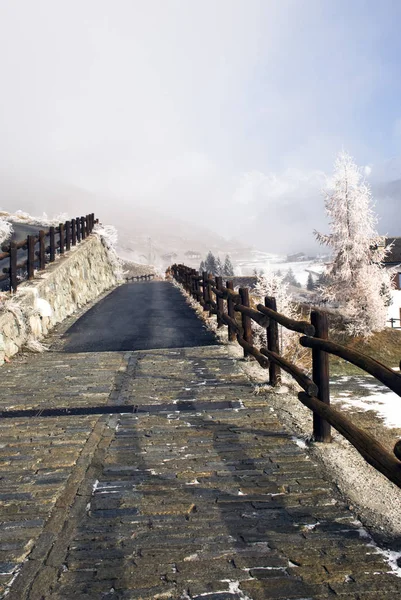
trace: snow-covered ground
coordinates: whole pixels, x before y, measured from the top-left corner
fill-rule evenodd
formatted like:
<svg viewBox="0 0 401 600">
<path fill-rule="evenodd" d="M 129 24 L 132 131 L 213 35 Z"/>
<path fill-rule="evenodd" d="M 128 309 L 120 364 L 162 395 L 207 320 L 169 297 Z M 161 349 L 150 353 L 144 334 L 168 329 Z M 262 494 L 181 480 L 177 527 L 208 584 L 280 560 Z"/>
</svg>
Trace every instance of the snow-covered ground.
<svg viewBox="0 0 401 600">
<path fill-rule="evenodd" d="M 235 271 L 236 275 L 241 276 L 252 275 L 256 268 L 257 272 L 271 270 L 275 271 L 279 270 L 284 274 L 291 268 L 296 279 L 302 286 L 306 286 L 309 272 L 317 275 L 323 272 L 325 265 L 326 257 L 317 257 L 309 260 L 288 262 L 285 255 L 274 254 L 253 250 L 248 257 L 243 259 L 239 256 L 235 256 Z"/>
<path fill-rule="evenodd" d="M 345 407 L 359 411 L 375 411 L 382 420 L 385 426 L 391 428 L 401 428 L 401 397 L 387 388 L 371 376 L 343 376 L 333 379 L 331 383 L 331 399 L 334 404 L 341 404 Z"/>
</svg>

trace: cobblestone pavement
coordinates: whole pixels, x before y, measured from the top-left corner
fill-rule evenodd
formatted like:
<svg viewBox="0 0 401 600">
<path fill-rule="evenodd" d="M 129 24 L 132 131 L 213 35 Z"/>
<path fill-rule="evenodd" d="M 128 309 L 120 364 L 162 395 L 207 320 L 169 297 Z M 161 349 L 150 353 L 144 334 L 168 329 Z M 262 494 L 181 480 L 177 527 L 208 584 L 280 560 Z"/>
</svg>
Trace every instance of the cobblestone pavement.
<svg viewBox="0 0 401 600">
<path fill-rule="evenodd" d="M 363 528 L 334 488 L 298 441 L 280 424 L 269 404 L 269 397 L 254 396 L 252 387 L 222 345 L 182 349 L 76 355 L 53 352 L 4 369 L 2 383 L 11 393 L 2 397 L 1 408 L 54 406 L 61 402 L 66 406 L 114 404 L 137 405 L 138 413 L 1 420 L 2 487 L 0 516 L 1 596 L 13 600 L 66 600 L 75 598 L 216 600 L 315 599 L 395 600 L 401 592 L 401 579 L 395 576 L 386 560 L 364 535 Z"/>
</svg>

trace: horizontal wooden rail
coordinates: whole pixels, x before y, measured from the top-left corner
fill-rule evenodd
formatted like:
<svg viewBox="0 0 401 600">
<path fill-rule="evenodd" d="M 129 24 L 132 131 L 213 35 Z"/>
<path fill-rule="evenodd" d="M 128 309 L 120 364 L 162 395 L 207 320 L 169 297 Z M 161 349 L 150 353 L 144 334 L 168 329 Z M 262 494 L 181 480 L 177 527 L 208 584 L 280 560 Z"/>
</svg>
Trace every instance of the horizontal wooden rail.
<svg viewBox="0 0 401 600">
<path fill-rule="evenodd" d="M 249 307 L 244 306 L 240 304 L 234 305 L 234 310 L 241 313 L 246 315 L 250 318 L 256 322 L 262 327 L 266 327 L 270 324 L 270 318 L 253 309 Z"/>
<path fill-rule="evenodd" d="M 369 434 L 353 424 L 339 411 L 313 397 L 309 396 L 303 392 L 298 393 L 299 400 L 312 411 L 327 421 L 352 444 L 365 459 L 371 465 L 399 487 L 401 488 L 401 462 L 394 456 L 390 453 L 376 440 Z"/>
<path fill-rule="evenodd" d="M 27 245 L 27 241 L 26 239 L 19 242 L 15 243 L 14 244 L 15 248 L 20 249 L 26 249 Z M 1 249 L 4 253 L 9 255 L 9 243 L 2 245 Z M 1 257 L 0 259 L 1 261 Z"/>
<path fill-rule="evenodd" d="M 233 290 L 233 281 L 227 282 L 227 287 L 222 286 L 222 278 L 218 276 L 214 278 L 204 271 L 201 278 L 196 271 L 183 265 L 172 265 L 171 270 L 173 275 L 191 295 L 202 303 L 205 310 L 217 315 L 219 328 L 224 324 L 228 326 L 229 340 L 238 342 L 244 350 L 244 357 L 251 356 L 265 369 L 269 368 L 269 383 L 274 386 L 280 382 L 280 369 L 284 369 L 305 390 L 298 395 L 300 401 L 313 412 L 313 437 L 318 442 L 331 442 L 331 426 L 341 433 L 372 466 L 401 488 L 401 440 L 396 443 L 392 455 L 369 434 L 352 424 L 348 418 L 330 406 L 328 354 L 334 354 L 344 359 L 372 375 L 401 397 L 401 376 L 372 358 L 328 340 L 328 321 L 327 312 L 314 309 L 311 313 L 311 322 L 300 320 L 290 319 L 276 310 L 275 297 L 265 296 L 265 305 L 257 304 L 257 310 L 250 307 L 249 288 L 240 288 L 238 293 Z M 285 328 L 304 335 L 300 338 L 301 346 L 312 349 L 312 379 L 296 365 L 281 357 L 279 348 L 278 323 Z M 251 324 L 252 319 L 266 330 L 267 348 L 263 347 L 258 350 L 254 345 Z M 235 318 L 235 311 L 241 314 L 241 327 Z M 226 314 L 223 300 L 227 301 Z"/>
<path fill-rule="evenodd" d="M 310 396 L 315 396 L 318 392 L 318 388 L 316 384 L 298 367 L 292 363 L 288 361 L 275 352 L 262 347 L 260 350 L 261 353 L 266 356 L 269 360 L 274 362 L 278 365 L 284 370 L 289 373 L 306 392 Z"/>
<path fill-rule="evenodd" d="M 401 376 L 390 369 L 381 363 L 370 357 L 359 352 L 350 349 L 336 343 L 318 338 L 305 337 L 304 336 L 299 339 L 302 346 L 310 348 L 316 348 L 324 351 L 330 354 L 336 355 L 344 359 L 365 371 L 373 376 L 397 394 L 401 396 Z"/>
<path fill-rule="evenodd" d="M 235 332 L 239 334 L 241 333 L 241 329 L 235 320 L 225 313 L 219 313 L 219 315 L 218 315 L 220 318 L 227 326 L 232 328 Z"/>
<path fill-rule="evenodd" d="M 306 321 L 298 321 L 287 317 L 259 303 L 256 308 L 261 312 L 285 327 L 290 330 L 307 335 L 314 335 L 315 331 L 314 326 L 310 323 Z"/>
<path fill-rule="evenodd" d="M 28 261 L 26 258 L 25 260 L 17 264 L 16 267 L 17 269 L 21 269 L 27 266 Z M 3 268 L 3 273 L 9 274 L 10 272 L 10 267 Z M 35 258 L 35 263 L 39 261 L 38 257 L 36 260 Z"/>
<path fill-rule="evenodd" d="M 5 275 L 0 277 L 0 281 L 9 280 L 9 289 L 15 293 L 19 284 L 25 279 L 33 280 L 36 269 L 41 270 L 45 269 L 48 263 L 54 262 L 57 252 L 62 255 L 77 243 L 77 232 L 79 232 L 79 241 L 92 233 L 94 225 L 98 222 L 92 213 L 60 224 L 56 227 L 51 226 L 46 230 L 40 230 L 37 235 L 28 235 L 26 239 L 18 242 L 11 241 L 1 247 L 0 261 L 7 261 L 8 266 L 1 269 Z M 17 258 L 22 259 L 18 251 L 25 250 L 27 258 L 17 263 Z M 57 234 L 59 239 L 54 238 Z"/>
<path fill-rule="evenodd" d="M 212 287 L 212 291 L 218 296 L 226 300 L 230 298 L 235 304 L 240 303 L 241 299 L 240 294 L 226 287 L 223 287 L 221 291 L 216 289 L 218 288 Z"/>
<path fill-rule="evenodd" d="M 248 354 L 252 355 L 263 368 L 267 369 L 269 366 L 269 360 L 258 350 L 251 344 L 245 340 L 239 335 L 237 335 L 237 340 L 240 345 L 245 349 Z"/>
</svg>

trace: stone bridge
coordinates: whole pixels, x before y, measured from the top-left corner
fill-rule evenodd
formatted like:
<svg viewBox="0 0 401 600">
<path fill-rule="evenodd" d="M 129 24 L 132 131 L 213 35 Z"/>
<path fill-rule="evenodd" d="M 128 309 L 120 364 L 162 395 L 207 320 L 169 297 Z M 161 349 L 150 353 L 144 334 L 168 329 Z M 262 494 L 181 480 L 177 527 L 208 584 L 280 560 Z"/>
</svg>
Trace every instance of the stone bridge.
<svg viewBox="0 0 401 600">
<path fill-rule="evenodd" d="M 177 288 L 167 282 L 146 282 L 121 285 L 90 307 L 69 317 L 46 338 L 51 351 L 36 355 L 20 353 L 2 369 L 1 420 L 0 597 L 11 600 L 122 599 L 190 599 L 207 600 L 324 599 L 395 600 L 401 592 L 401 581 L 330 480 L 281 422 L 269 402 L 269 394 L 255 397 L 252 385 L 224 346 L 218 344 L 187 304 Z"/>
</svg>

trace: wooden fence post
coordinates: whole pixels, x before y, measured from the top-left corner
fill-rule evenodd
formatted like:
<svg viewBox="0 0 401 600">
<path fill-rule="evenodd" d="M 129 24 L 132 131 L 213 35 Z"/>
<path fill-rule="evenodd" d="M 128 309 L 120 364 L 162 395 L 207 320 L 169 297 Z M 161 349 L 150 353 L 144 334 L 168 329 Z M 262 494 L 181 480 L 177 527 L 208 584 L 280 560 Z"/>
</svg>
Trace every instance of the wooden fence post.
<svg viewBox="0 0 401 600">
<path fill-rule="evenodd" d="M 44 270 L 46 265 L 45 264 L 45 233 L 42 229 L 39 232 L 39 270 Z"/>
<path fill-rule="evenodd" d="M 15 242 L 11 242 L 10 245 L 10 251 L 9 249 L 10 255 L 10 290 L 14 293 L 16 293 L 18 284 L 17 279 L 17 250 Z"/>
<path fill-rule="evenodd" d="M 34 277 L 35 250 L 35 237 L 31 235 L 27 235 L 27 266 L 28 280 L 32 280 Z"/>
<path fill-rule="evenodd" d="M 76 230 L 77 242 L 79 243 L 81 240 L 81 232 L 80 219 L 78 216 L 76 219 Z"/>
<path fill-rule="evenodd" d="M 86 215 L 85 219 L 86 227 L 86 236 L 89 236 L 90 232 L 90 226 L 89 219 L 89 215 Z"/>
<path fill-rule="evenodd" d="M 65 226 L 65 236 L 66 250 L 69 251 L 71 247 L 71 225 L 70 221 L 66 221 Z"/>
<path fill-rule="evenodd" d="M 85 218 L 83 215 L 80 220 L 81 220 L 81 238 L 83 241 L 86 237 L 86 233 Z"/>
<path fill-rule="evenodd" d="M 317 398 L 326 404 L 330 404 L 329 379 L 329 358 L 327 353 L 316 348 L 312 349 L 312 378 L 314 382 L 318 387 L 318 391 Z M 313 413 L 313 433 L 315 441 L 327 443 L 331 441 L 331 428 L 330 424 L 315 413 Z M 311 311 L 311 323 L 315 328 L 315 337 L 326 340 L 328 339 L 328 321 L 327 314 L 317 310 Z"/>
<path fill-rule="evenodd" d="M 267 335 L 267 349 L 278 354 L 280 353 L 279 348 L 278 322 L 270 318 L 269 325 L 266 329 Z M 281 383 L 281 368 L 274 362 L 270 360 L 269 369 L 269 383 L 274 387 Z M 265 306 L 275 311 L 277 311 L 276 301 L 274 297 L 265 296 Z"/>
<path fill-rule="evenodd" d="M 241 312 L 242 318 L 243 337 L 246 342 L 252 345 L 253 343 L 253 337 L 251 325 L 251 321 L 250 317 Z M 250 306 L 249 297 L 249 288 L 239 288 L 239 292 L 241 299 L 241 305 L 248 307 Z M 244 348 L 244 359 L 250 355 L 248 353 Z"/>
<path fill-rule="evenodd" d="M 220 298 L 216 293 L 216 297 L 217 311 L 222 314 L 224 311 L 224 302 L 223 298 Z M 215 277 L 216 289 L 218 290 L 222 290 L 223 286 L 222 282 L 222 278 L 221 276 L 217 276 Z M 222 327 L 224 323 L 223 322 L 221 318 L 220 319 L 219 314 L 217 314 L 217 326 L 218 328 Z"/>
<path fill-rule="evenodd" d="M 235 315 L 234 304 L 233 300 L 229 295 L 227 299 L 227 313 L 230 318 L 234 320 L 235 320 Z M 228 337 L 229 341 L 236 341 L 236 333 L 229 324 L 228 329 Z M 234 286 L 233 281 L 227 281 L 226 284 L 227 289 L 234 291 Z"/>
<path fill-rule="evenodd" d="M 61 223 L 59 225 L 59 232 L 60 250 L 60 254 L 64 254 L 64 245 L 65 241 L 64 236 L 64 225 L 65 224 Z"/>
<path fill-rule="evenodd" d="M 208 275 L 207 284 L 207 292 L 209 307 L 209 317 L 212 316 L 213 312 L 212 311 L 212 289 L 213 275 L 209 273 Z"/>
<path fill-rule="evenodd" d="M 205 311 L 209 310 L 209 305 L 208 288 L 207 284 L 208 278 L 208 274 L 205 270 L 202 273 L 202 278 L 203 298 L 204 302 L 203 306 L 203 310 Z"/>
<path fill-rule="evenodd" d="M 76 224 L 76 220 L 74 219 L 72 219 L 71 224 L 71 236 L 72 246 L 76 246 L 77 239 Z"/>
<path fill-rule="evenodd" d="M 190 272 L 191 291 L 192 297 L 196 300 L 198 300 L 197 295 L 197 283 L 196 279 L 197 273 L 195 269 L 191 269 Z"/>
<path fill-rule="evenodd" d="M 56 227 L 52 226 L 49 229 L 50 249 L 50 262 L 54 262 L 55 260 L 56 251 L 55 236 L 55 228 Z"/>
<path fill-rule="evenodd" d="M 188 284 L 189 288 L 189 292 L 192 297 L 194 297 L 194 282 L 192 278 L 193 270 L 188 268 L 187 270 Z"/>
<path fill-rule="evenodd" d="M 195 298 L 198 303 L 202 304 L 202 300 L 200 292 L 200 286 L 199 273 L 196 269 L 194 272 L 196 278 L 194 284 L 195 282 Z"/>
</svg>

